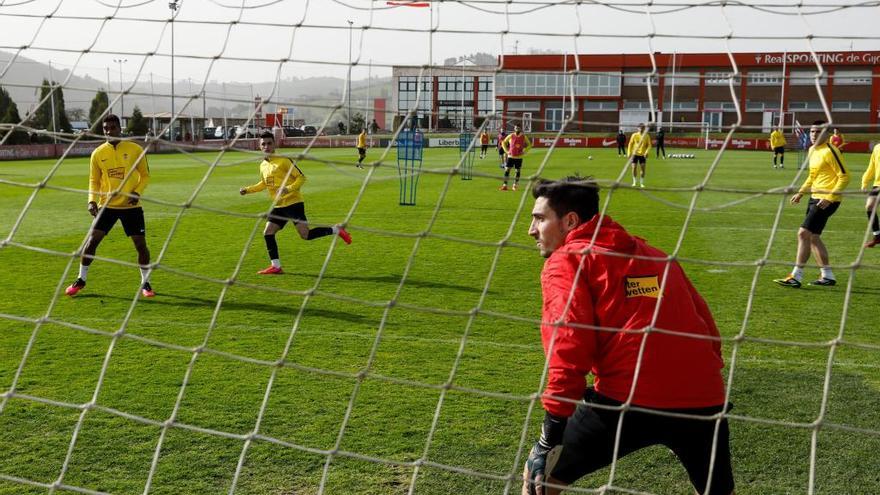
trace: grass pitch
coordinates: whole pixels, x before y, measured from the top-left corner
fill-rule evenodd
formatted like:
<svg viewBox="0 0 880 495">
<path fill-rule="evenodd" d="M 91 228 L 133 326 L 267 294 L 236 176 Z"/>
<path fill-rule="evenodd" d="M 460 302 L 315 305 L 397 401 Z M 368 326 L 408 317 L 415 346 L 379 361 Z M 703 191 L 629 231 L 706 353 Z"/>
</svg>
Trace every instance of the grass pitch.
<svg viewBox="0 0 880 495">
<path fill-rule="evenodd" d="M 539 335 L 541 259 L 526 234 L 531 206 L 527 179 L 518 192 L 501 192 L 497 154 L 476 162 L 473 181 L 447 174 L 458 160 L 458 150 L 426 149 L 416 206 L 399 206 L 397 168 L 392 151 L 373 171 L 356 169 L 354 149 L 314 150 L 300 165 L 309 179 L 304 188 L 307 214 L 312 224 L 332 224 L 348 219 L 353 245 L 325 238 L 305 243 L 289 227 L 277 235 L 286 275 L 267 277 L 255 274 L 267 264 L 261 231 L 268 202 L 265 194 L 238 196 L 237 188 L 257 181 L 257 155 L 235 152 L 218 157 L 216 153 L 150 155 L 152 180 L 144 195 L 148 243 L 159 268 L 153 273 L 154 300 L 135 299 L 139 281 L 133 247 L 118 224 L 100 247 L 84 291 L 70 299 L 62 291 L 75 277 L 78 261 L 73 257 L 91 222 L 86 210 L 87 159 L 66 159 L 51 176 L 55 161 L 0 162 L 0 238 L 12 241 L 0 247 L 0 388 L 7 398 L 0 411 L 0 494 L 44 494 L 48 490 L 15 480 L 52 484 L 64 470 L 63 485 L 116 494 L 143 493 L 164 422 L 176 414 L 163 439 L 149 493 L 227 493 L 248 434 L 254 432 L 271 376 L 275 373 L 256 437 L 247 448 L 236 494 L 310 494 L 318 491 L 329 452 L 325 494 L 406 494 L 414 473 L 409 463 L 425 457 L 414 484 L 416 494 L 503 493 L 507 474 L 522 472 L 514 461 L 544 361 Z M 847 198 L 824 234 L 840 285 L 786 290 L 771 283 L 789 271 L 804 207 L 788 207 L 786 194 L 765 192 L 800 183 L 792 155 L 785 170 L 771 170 L 768 152 L 726 152 L 700 192 L 715 153 L 697 150 L 695 160 L 649 160 L 646 190 L 603 188 L 609 214 L 633 233 L 678 257 L 713 311 L 725 339 L 741 334 L 733 373 L 731 435 L 738 494 L 807 493 L 815 421 L 815 493 L 875 493 L 880 491 L 880 432 L 876 412 L 880 402 L 880 343 L 875 320 L 880 284 L 876 251 L 859 254 L 866 227 L 862 195 Z M 613 485 L 652 493 L 692 493 L 684 471 L 668 450 L 653 447 L 620 460 Z M 545 163 L 546 150 L 536 149 L 525 159 L 524 174 L 556 178 L 576 172 L 593 175 L 608 184 L 621 175 L 623 160 L 609 150 L 557 149 Z M 855 192 L 868 155 L 846 155 Z M 534 441 L 542 413 L 538 404 L 532 413 L 522 457 Z M 578 482 L 577 488 L 597 488 L 609 480 L 608 468 Z M 728 366 L 735 345 L 728 339 L 723 346 Z M 452 386 L 438 409 L 443 384 L 451 379 Z M 49 177 L 26 209 L 35 184 Z M 367 161 L 377 161 L 382 151 L 371 148 Z M 275 366 L 289 344 L 284 366 Z M 96 407 L 81 411 L 94 398 Z"/>
</svg>

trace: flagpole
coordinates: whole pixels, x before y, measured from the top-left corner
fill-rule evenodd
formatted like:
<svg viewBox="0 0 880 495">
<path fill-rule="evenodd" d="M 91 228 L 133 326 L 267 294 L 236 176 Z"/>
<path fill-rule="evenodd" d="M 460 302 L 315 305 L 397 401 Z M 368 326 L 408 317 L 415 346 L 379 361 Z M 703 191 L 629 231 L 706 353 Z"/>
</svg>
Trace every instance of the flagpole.
<svg viewBox="0 0 880 495">
<path fill-rule="evenodd" d="M 433 104 L 435 95 L 433 93 L 434 89 L 433 78 L 433 2 L 429 2 L 429 79 L 429 83 L 431 90 L 431 95 L 430 109 L 428 113 L 428 132 L 433 131 L 433 117 L 434 109 Z"/>
<path fill-rule="evenodd" d="M 676 53 L 674 50 L 672 58 L 672 74 L 670 108 L 670 133 L 673 132 L 675 106 L 674 108 L 675 98 L 675 90 L 676 78 L 675 74 L 676 70 Z"/>
<path fill-rule="evenodd" d="M 784 101 L 785 89 L 786 71 L 787 55 L 787 51 L 784 51 L 783 56 L 782 76 L 781 81 L 781 91 L 779 111 L 779 127 L 783 129 L 784 123 Z"/>
</svg>

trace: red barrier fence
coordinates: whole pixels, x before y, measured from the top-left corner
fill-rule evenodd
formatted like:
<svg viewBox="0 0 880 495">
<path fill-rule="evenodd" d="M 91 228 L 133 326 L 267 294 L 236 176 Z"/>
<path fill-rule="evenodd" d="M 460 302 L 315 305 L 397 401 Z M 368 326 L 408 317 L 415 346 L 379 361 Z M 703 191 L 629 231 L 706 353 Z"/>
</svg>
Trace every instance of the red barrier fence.
<svg viewBox="0 0 880 495">
<path fill-rule="evenodd" d="M 0 160 L 39 159 L 59 158 L 70 147 L 70 143 L 52 144 L 8 145 L 0 146 Z M 533 147 L 548 148 L 555 142 L 557 148 L 617 148 L 617 143 L 615 138 L 587 137 L 536 137 L 532 139 Z M 341 147 L 353 148 L 356 144 L 356 137 L 318 136 L 320 137 L 304 137 L 282 138 L 280 145 L 286 148 L 304 148 L 310 145 L 314 148 Z M 153 142 L 149 151 L 153 153 L 163 153 L 176 151 L 182 149 L 188 151 L 220 151 L 225 146 L 229 146 L 229 142 L 221 140 L 207 140 L 192 144 L 179 142 L 174 144 L 163 141 Z M 768 140 L 761 138 L 732 138 L 726 149 L 769 151 Z M 688 137 L 667 137 L 664 144 L 669 148 L 691 148 L 702 149 L 707 148 L 706 138 Z M 103 141 L 82 141 L 73 145 L 66 156 L 88 156 Z M 844 145 L 843 152 L 870 152 L 873 142 L 852 142 Z M 239 139 L 232 147 L 233 149 L 254 151 L 258 149 L 258 139 Z M 723 143 L 724 139 L 708 138 L 708 149 L 719 149 Z M 383 137 L 380 142 L 382 147 L 387 144 L 387 140 Z"/>
</svg>

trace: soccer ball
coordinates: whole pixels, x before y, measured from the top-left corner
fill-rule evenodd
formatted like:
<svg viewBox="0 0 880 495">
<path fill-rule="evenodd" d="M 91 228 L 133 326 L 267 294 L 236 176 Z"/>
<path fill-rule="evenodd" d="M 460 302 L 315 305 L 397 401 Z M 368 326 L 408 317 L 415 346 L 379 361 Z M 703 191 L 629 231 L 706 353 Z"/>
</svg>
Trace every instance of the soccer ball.
<svg viewBox="0 0 880 495">
<path fill-rule="evenodd" d="M 592 155 L 589 155 L 588 158 L 588 160 L 593 160 L 593 159 Z"/>
</svg>

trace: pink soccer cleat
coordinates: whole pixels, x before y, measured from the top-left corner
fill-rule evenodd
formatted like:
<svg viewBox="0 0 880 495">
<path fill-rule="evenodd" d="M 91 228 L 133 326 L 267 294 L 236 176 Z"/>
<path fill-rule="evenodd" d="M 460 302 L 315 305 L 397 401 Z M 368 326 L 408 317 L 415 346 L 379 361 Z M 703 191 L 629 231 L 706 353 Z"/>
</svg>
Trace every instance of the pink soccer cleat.
<svg viewBox="0 0 880 495">
<path fill-rule="evenodd" d="M 270 266 L 264 269 L 257 272 L 258 274 L 265 275 L 271 275 L 282 274 L 283 272 L 282 268 L 280 267 L 275 267 L 270 265 Z"/>
<path fill-rule="evenodd" d="M 142 286 L 141 291 L 142 296 L 146 298 L 151 298 L 155 296 L 155 293 L 152 288 L 149 282 L 145 282 Z"/>
<path fill-rule="evenodd" d="M 77 278 L 70 286 L 65 289 L 65 294 L 72 297 L 76 295 L 79 291 L 85 287 L 86 282 L 80 278 Z"/>
<path fill-rule="evenodd" d="M 338 236 L 349 246 L 352 242 L 352 237 L 344 228 L 340 227 L 338 229 Z"/>
</svg>

